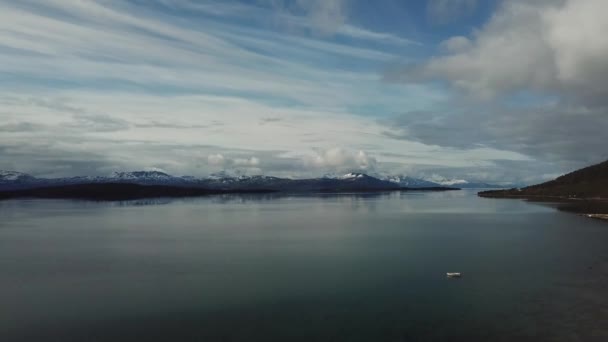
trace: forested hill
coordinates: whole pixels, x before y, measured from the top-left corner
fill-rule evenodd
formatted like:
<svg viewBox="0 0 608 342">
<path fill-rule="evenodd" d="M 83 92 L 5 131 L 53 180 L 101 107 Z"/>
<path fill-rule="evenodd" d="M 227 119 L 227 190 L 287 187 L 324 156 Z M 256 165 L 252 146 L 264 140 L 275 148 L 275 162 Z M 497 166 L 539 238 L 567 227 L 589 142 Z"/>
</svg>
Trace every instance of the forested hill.
<svg viewBox="0 0 608 342">
<path fill-rule="evenodd" d="M 559 177 L 554 180 L 520 189 L 501 190 L 480 192 L 479 195 L 483 197 L 550 197 L 579 198 L 608 198 L 608 160 L 601 163 L 578 170 Z"/>
</svg>

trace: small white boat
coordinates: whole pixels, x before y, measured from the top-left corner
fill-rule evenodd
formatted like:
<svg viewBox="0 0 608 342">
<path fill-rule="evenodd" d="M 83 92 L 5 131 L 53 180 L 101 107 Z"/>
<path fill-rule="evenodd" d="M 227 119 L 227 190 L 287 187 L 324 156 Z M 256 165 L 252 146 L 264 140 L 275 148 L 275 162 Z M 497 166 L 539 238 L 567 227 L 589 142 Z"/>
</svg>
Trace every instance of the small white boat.
<svg viewBox="0 0 608 342">
<path fill-rule="evenodd" d="M 445 274 L 448 276 L 446 277 L 451 278 L 459 278 L 463 275 L 459 272 L 449 272 Z"/>
</svg>

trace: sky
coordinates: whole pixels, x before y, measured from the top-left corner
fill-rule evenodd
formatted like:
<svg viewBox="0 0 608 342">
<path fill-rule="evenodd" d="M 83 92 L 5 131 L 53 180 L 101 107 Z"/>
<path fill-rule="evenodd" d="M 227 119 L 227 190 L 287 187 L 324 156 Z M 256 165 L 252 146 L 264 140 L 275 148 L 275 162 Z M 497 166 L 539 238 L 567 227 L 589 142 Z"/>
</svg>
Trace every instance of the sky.
<svg viewBox="0 0 608 342">
<path fill-rule="evenodd" d="M 608 158 L 608 21 L 603 17 L 608 11 L 608 0 L 439 0 L 417 1 L 389 0 L 249 0 L 245 1 L 147 0 L 0 0 L 0 169 L 22 171 L 38 176 L 110 175 L 113 171 L 160 170 L 176 175 L 202 176 L 223 170 L 297 178 L 355 171 L 376 174 L 400 174 L 432 180 L 465 179 L 470 181 L 535 183 Z"/>
</svg>

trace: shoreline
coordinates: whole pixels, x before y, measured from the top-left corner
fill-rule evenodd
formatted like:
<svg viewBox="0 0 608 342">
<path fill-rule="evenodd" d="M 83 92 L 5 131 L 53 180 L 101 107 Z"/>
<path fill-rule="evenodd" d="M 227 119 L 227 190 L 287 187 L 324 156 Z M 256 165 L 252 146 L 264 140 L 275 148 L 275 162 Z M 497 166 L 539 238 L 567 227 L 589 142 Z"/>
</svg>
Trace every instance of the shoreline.
<svg viewBox="0 0 608 342">
<path fill-rule="evenodd" d="M 157 185 L 143 185 L 131 183 L 87 183 L 79 184 L 45 187 L 17 190 L 0 191 L 0 200 L 6 200 L 24 198 L 51 199 L 68 199 L 102 201 L 110 201 L 133 200 L 153 198 L 183 198 L 235 194 L 233 195 L 268 194 L 309 193 L 329 194 L 399 192 L 420 191 L 431 192 L 460 190 L 459 188 L 439 187 L 413 188 L 400 187 L 390 188 L 375 188 L 355 187 L 335 188 L 331 187 L 325 188 L 314 188 L 306 190 L 272 188 L 230 189 L 220 189 L 196 187 L 188 187 Z"/>
<path fill-rule="evenodd" d="M 593 219 L 605 221 L 608 221 L 608 214 L 584 214 L 580 215 L 582 216 Z"/>
<path fill-rule="evenodd" d="M 590 197 L 564 196 L 540 195 L 529 195 L 513 193 L 487 192 L 480 192 L 476 195 L 483 198 L 502 199 L 517 199 L 535 203 L 539 203 L 554 204 L 557 210 L 576 214 L 580 216 L 597 220 L 608 221 L 608 198 L 602 197 Z"/>
</svg>

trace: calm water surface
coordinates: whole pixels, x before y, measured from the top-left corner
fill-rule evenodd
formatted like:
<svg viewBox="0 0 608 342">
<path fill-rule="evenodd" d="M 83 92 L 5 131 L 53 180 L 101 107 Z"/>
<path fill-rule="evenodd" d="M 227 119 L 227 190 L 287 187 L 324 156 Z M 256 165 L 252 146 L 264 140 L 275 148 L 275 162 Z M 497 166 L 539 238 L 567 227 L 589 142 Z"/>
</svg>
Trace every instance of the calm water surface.
<svg viewBox="0 0 608 342">
<path fill-rule="evenodd" d="M 437 193 L 401 193 L 324 196 L 225 196 L 188 200 L 166 200 L 104 203 L 44 200 L 0 201 L 0 341 L 608 341 L 608 224 L 517 200 L 480 199 L 470 191 Z M 446 279 L 445 272 L 464 272 L 461 280 Z"/>
</svg>

